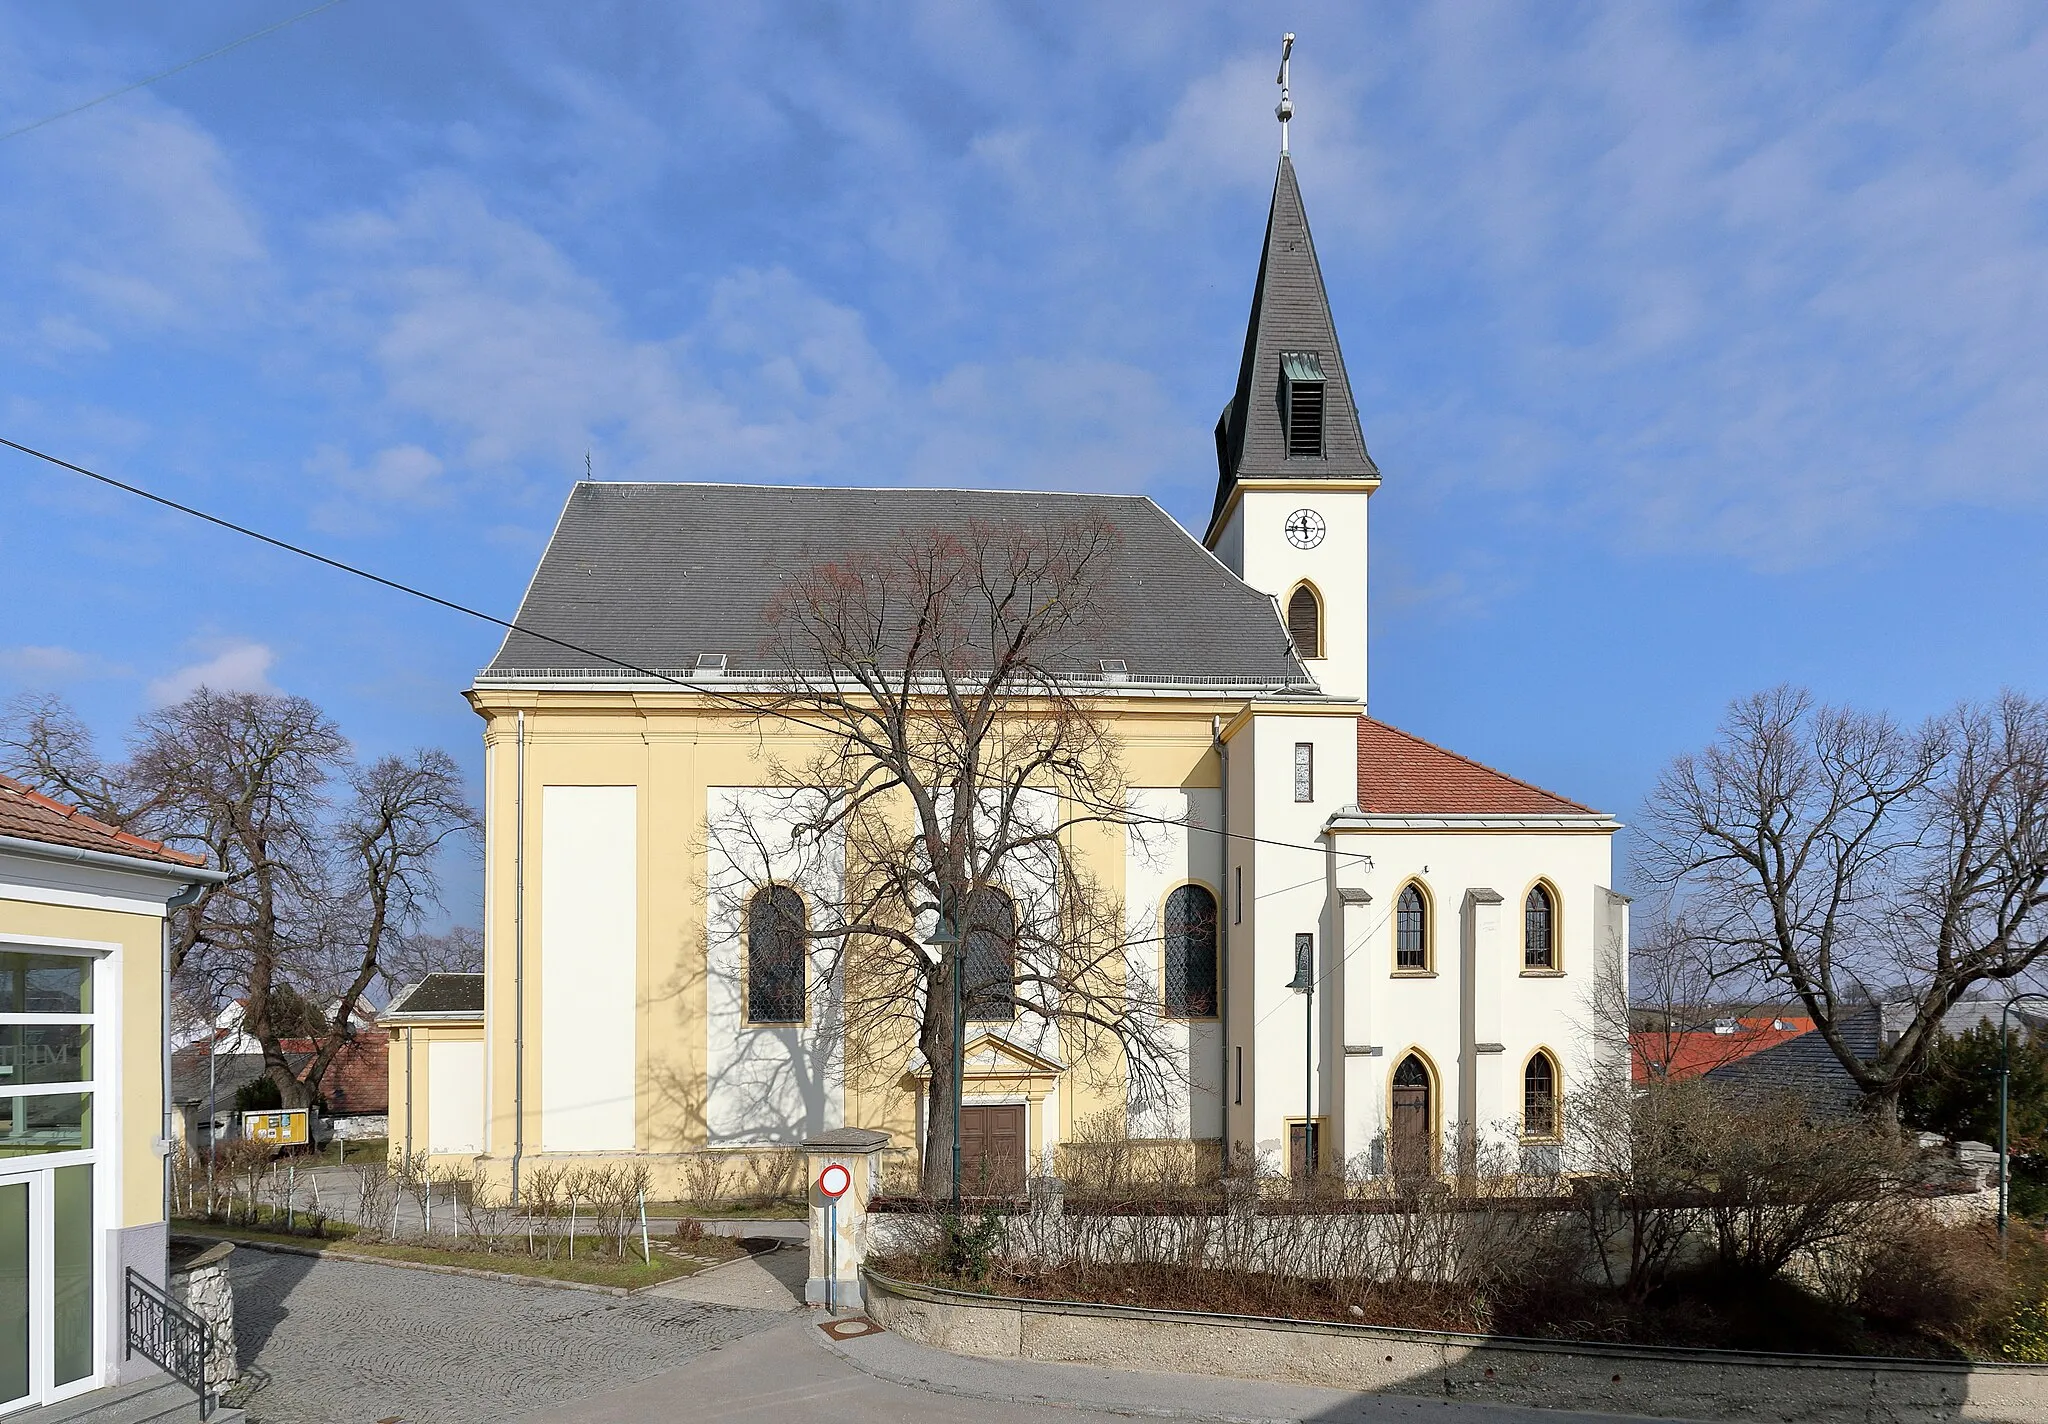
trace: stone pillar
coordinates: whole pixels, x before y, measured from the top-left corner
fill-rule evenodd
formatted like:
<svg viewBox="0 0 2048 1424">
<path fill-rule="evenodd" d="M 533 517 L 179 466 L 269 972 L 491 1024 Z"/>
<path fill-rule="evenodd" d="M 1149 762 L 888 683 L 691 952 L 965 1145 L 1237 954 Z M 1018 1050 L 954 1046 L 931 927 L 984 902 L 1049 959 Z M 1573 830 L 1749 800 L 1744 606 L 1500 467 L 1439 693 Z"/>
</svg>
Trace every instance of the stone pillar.
<svg viewBox="0 0 2048 1424">
<path fill-rule="evenodd" d="M 809 1266 L 805 1290 L 805 1302 L 822 1306 L 829 1300 L 837 1310 L 858 1311 L 862 1304 L 859 1270 L 871 1240 L 866 1205 L 879 1188 L 880 1154 L 892 1144 L 888 1133 L 870 1129 L 842 1128 L 820 1134 L 802 1143 L 808 1157 L 806 1187 L 809 1204 Z M 846 1167 L 852 1184 L 834 1205 L 818 1188 L 820 1174 L 833 1163 Z"/>
</svg>

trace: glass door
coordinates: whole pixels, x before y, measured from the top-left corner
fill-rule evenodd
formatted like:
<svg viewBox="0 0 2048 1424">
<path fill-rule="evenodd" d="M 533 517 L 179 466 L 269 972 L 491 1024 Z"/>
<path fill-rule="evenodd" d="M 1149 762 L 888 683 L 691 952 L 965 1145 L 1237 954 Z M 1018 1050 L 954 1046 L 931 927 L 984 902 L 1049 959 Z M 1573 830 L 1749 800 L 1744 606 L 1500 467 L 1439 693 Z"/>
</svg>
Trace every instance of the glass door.
<svg viewBox="0 0 2048 1424">
<path fill-rule="evenodd" d="M 33 1314 L 30 1239 L 30 1196 L 33 1182 L 19 1180 L 0 1183 L 0 1409 L 27 1402 L 31 1395 L 31 1319 Z"/>
</svg>

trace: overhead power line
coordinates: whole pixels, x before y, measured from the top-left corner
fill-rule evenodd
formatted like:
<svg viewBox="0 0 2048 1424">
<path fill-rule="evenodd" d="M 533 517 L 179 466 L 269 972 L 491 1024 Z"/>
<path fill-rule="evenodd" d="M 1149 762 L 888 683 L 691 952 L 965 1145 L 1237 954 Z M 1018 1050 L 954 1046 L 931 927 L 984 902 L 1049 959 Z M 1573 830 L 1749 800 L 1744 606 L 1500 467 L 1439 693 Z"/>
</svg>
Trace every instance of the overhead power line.
<svg viewBox="0 0 2048 1424">
<path fill-rule="evenodd" d="M 72 462 L 6 437 L 0 437 L 0 445 L 135 497 L 393 591 L 593 659 L 602 667 L 616 668 L 752 710 L 760 710 L 724 688 L 692 682 L 670 673 L 644 667 L 608 652 L 586 647 L 387 577 Z M 1329 847 L 1211 829 L 1167 818 L 1139 815 L 1125 811 L 1127 819 L 1258 844 L 1324 853 Z M 1370 860 L 1370 855 L 1338 851 L 1340 858 Z"/>
<path fill-rule="evenodd" d="M 148 86 L 290 26 L 341 3 L 343 0 L 325 0 L 318 5 L 241 37 L 206 53 L 62 111 L 55 113 L 0 134 L 0 142 L 15 138 L 49 124 Z"/>
</svg>

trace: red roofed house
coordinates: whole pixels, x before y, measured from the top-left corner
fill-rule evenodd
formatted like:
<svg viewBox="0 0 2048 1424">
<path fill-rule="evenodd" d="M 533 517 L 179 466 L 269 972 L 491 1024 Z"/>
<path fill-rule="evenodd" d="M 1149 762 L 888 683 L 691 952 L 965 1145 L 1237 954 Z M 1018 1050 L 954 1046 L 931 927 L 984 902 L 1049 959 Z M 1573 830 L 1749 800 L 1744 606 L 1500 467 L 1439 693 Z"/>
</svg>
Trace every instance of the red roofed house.
<svg viewBox="0 0 2048 1424">
<path fill-rule="evenodd" d="M 138 1355 L 127 1359 L 125 1324 L 131 1294 L 162 1290 L 166 1278 L 168 1105 L 165 922 L 169 909 L 220 876 L 198 858 L 107 826 L 0 775 L 0 1136 L 0 1411 L 53 1402 L 155 1371 Z"/>
</svg>

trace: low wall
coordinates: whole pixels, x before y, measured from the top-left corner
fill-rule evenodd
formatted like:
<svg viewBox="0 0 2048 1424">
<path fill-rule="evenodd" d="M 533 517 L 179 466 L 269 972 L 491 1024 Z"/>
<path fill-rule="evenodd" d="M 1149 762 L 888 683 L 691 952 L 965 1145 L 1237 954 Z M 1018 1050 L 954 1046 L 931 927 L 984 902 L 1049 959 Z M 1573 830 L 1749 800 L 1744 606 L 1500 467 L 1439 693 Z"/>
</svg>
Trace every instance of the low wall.
<svg viewBox="0 0 2048 1424">
<path fill-rule="evenodd" d="M 963 1354 L 1131 1369 L 1165 1370 L 1478 1403 L 1572 1409 L 1703 1420 L 1777 1420 L 1813 1424 L 1919 1424 L 1953 1420 L 2032 1424 L 2048 1419 L 2048 1367 L 1605 1346 L 981 1296 L 896 1281 L 865 1271 L 867 1310 L 876 1321 L 907 1339 Z"/>
</svg>

